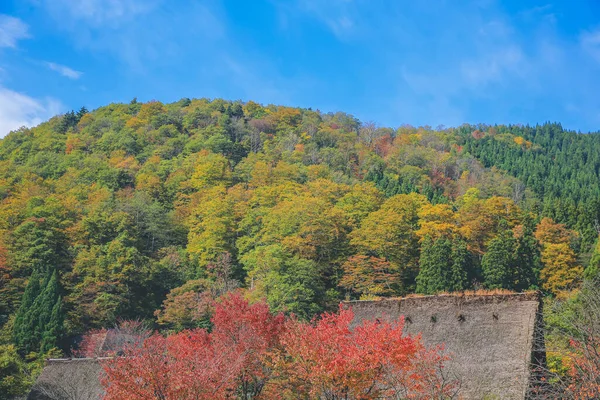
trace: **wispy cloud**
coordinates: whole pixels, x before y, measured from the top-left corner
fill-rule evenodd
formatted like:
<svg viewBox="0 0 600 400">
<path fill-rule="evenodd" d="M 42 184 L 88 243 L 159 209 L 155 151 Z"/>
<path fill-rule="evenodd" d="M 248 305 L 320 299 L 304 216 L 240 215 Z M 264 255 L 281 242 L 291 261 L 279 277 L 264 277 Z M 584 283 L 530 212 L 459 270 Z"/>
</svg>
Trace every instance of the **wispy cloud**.
<svg viewBox="0 0 600 400">
<path fill-rule="evenodd" d="M 429 63 L 418 64 L 411 60 L 403 62 L 400 76 L 409 90 L 398 90 L 398 99 L 391 104 L 399 104 L 401 112 L 410 118 L 428 122 L 433 125 L 438 124 L 455 125 L 466 121 L 475 101 L 494 98 L 504 86 L 526 81 L 531 72 L 531 59 L 516 36 L 514 27 L 501 14 L 493 13 L 485 17 L 481 16 L 479 10 L 470 10 L 468 26 L 460 29 L 442 30 L 435 39 L 428 44 L 433 47 L 423 51 L 433 57 Z M 461 16 L 447 16 L 459 20 Z"/>
<path fill-rule="evenodd" d="M 43 0 L 47 8 L 58 15 L 68 15 L 72 18 L 86 21 L 86 23 L 98 26 L 104 25 L 115 26 L 119 25 L 123 21 L 132 19 L 139 15 L 150 11 L 158 4 L 158 0 L 149 0 L 145 1 L 141 0 Z"/>
<path fill-rule="evenodd" d="M 396 88 L 397 99 L 390 102 L 406 120 L 432 124 L 441 123 L 449 124 L 465 122 L 512 123 L 516 122 L 531 123 L 559 120 L 568 127 L 585 126 L 585 130 L 596 130 L 600 119 L 597 115 L 598 103 L 588 86 L 597 80 L 597 72 L 600 67 L 600 26 L 596 29 L 584 28 L 581 34 L 565 35 L 561 25 L 566 23 L 560 11 L 552 14 L 554 7 L 546 6 L 511 14 L 493 3 L 486 9 L 461 9 L 461 15 L 453 14 L 454 9 L 444 9 L 448 20 L 469 20 L 468 24 L 446 30 L 436 30 L 435 40 L 428 41 L 431 51 L 424 45 L 419 47 L 419 60 L 427 54 L 427 62 L 419 62 L 400 54 L 396 55 L 399 65 L 401 82 Z M 416 41 L 419 36 L 415 34 L 411 37 Z"/>
<path fill-rule="evenodd" d="M 115 61 L 124 65 L 123 75 L 150 76 L 157 70 L 168 68 L 172 75 L 182 70 L 189 75 L 199 74 L 205 93 L 216 96 L 242 97 L 270 102 L 286 102 L 288 93 L 294 90 L 275 68 L 270 60 L 255 50 L 241 47 L 231 31 L 226 10 L 219 1 L 194 2 L 186 7 L 172 7 L 167 0 L 42 0 L 45 9 L 60 29 L 68 33 L 75 46 L 83 50 L 114 57 Z M 77 77 L 59 65 L 45 64 L 50 68 L 73 78 Z M 210 88 L 220 86 L 210 81 L 228 82 L 212 94 Z M 280 85 L 285 85 L 288 90 L 281 90 Z"/>
<path fill-rule="evenodd" d="M 45 65 L 50 69 L 68 78 L 76 80 L 80 78 L 83 73 L 66 66 L 59 64 L 51 62 L 45 62 Z"/>
<path fill-rule="evenodd" d="M 527 61 L 523 52 L 518 45 L 513 44 L 506 47 L 497 49 L 490 53 L 461 63 L 461 74 L 462 82 L 467 86 L 471 88 L 480 88 L 484 87 L 488 84 L 501 81 L 511 76 L 517 76 L 525 73 Z"/>
<path fill-rule="evenodd" d="M 464 98 L 473 99 L 493 96 L 494 92 L 498 90 L 498 86 L 517 80 L 524 80 L 529 72 L 529 61 L 519 45 L 512 44 L 506 46 L 492 47 L 487 51 L 478 52 L 464 57 L 462 61 L 456 60 L 454 65 L 449 65 L 442 71 L 422 71 L 408 70 L 405 66 L 400 75 L 410 90 L 408 94 L 404 93 L 398 95 L 398 99 L 392 102 L 402 114 L 407 116 L 407 120 L 418 119 L 433 125 L 441 124 L 448 125 L 457 125 L 466 121 L 469 110 L 469 105 Z"/>
<path fill-rule="evenodd" d="M 60 112 L 63 107 L 59 100 L 49 97 L 42 99 L 37 99 L 10 89 L 0 84 L 0 139 L 10 132 L 24 126 L 28 127 L 40 124 L 43 121 Z M 31 37 L 28 25 L 18 18 L 7 15 L 0 14 L 0 48 L 13 48 L 17 47 L 18 41 L 24 39 Z M 80 73 L 67 67 L 52 63 L 47 63 L 48 67 L 72 78 L 79 77 Z M 7 73 L 4 69 L 0 67 L 0 78 L 5 78 Z"/>
<path fill-rule="evenodd" d="M 357 15 L 354 2 L 350 0 L 299 0 L 298 5 L 299 10 L 312 16 L 326 25 L 333 34 L 341 40 L 352 34 L 357 27 Z"/>
<path fill-rule="evenodd" d="M 28 38 L 30 37 L 28 25 L 19 19 L 8 15 L 0 14 L 0 47 L 7 47 L 14 48 L 19 40 Z"/>
<path fill-rule="evenodd" d="M 28 127 L 37 125 L 50 117 L 59 113 L 63 107 L 61 103 L 57 100 L 52 98 L 40 99 L 36 99 L 21 93 L 16 92 L 0 86 L 0 137 L 3 137 L 10 132 L 24 126 Z"/>
<path fill-rule="evenodd" d="M 45 10 L 55 23 L 58 29 L 68 33 L 69 38 L 78 49 L 92 52 L 97 55 L 102 53 L 115 57 L 117 62 L 125 64 L 128 70 L 143 74 L 157 65 L 165 64 L 187 54 L 192 46 L 197 53 L 204 51 L 224 35 L 224 27 L 212 2 L 194 2 L 184 7 L 176 7 L 166 0 L 41 0 Z"/>
<path fill-rule="evenodd" d="M 583 32 L 580 37 L 580 44 L 584 51 L 587 53 L 597 61 L 600 62 L 600 28 L 595 30 Z"/>
</svg>

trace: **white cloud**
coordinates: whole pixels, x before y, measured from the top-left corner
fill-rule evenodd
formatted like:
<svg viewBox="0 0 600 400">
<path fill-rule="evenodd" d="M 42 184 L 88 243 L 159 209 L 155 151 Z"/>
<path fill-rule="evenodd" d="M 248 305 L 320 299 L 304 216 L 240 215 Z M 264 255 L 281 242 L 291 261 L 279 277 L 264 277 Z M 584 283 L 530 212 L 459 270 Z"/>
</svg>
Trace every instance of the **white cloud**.
<svg viewBox="0 0 600 400">
<path fill-rule="evenodd" d="M 69 67 L 51 62 L 45 62 L 46 66 L 52 70 L 68 78 L 73 79 L 75 80 L 80 78 L 83 73 L 79 71 L 73 69 Z"/>
<path fill-rule="evenodd" d="M 290 86 L 280 80 L 280 78 L 265 71 L 270 71 L 269 66 L 264 64 L 256 64 L 253 60 L 249 59 L 239 60 L 227 54 L 222 54 L 219 64 L 223 74 L 226 74 L 228 80 L 234 83 L 238 96 L 255 99 L 259 101 L 266 101 L 267 98 L 270 102 L 285 103 L 289 102 L 289 91 L 293 90 Z M 279 86 L 287 86 L 288 92 L 280 91 Z"/>
<path fill-rule="evenodd" d="M 191 2 L 185 7 L 175 7 L 162 0 L 39 0 L 43 4 L 44 10 L 59 30 L 68 33 L 76 49 L 92 53 L 113 56 L 137 74 L 144 74 L 158 64 L 167 64 L 190 53 L 190 48 L 199 53 L 213 50 L 214 45 L 227 39 L 226 26 L 222 17 L 224 12 L 217 2 Z"/>
<path fill-rule="evenodd" d="M 311 15 L 329 28 L 336 37 L 342 39 L 354 32 L 357 27 L 357 19 L 355 5 L 351 0 L 300 0 L 298 4 L 300 10 Z"/>
<path fill-rule="evenodd" d="M 117 26 L 121 22 L 125 20 L 129 20 L 140 14 L 146 13 L 152 10 L 158 2 L 158 0 L 149 0 L 145 1 L 139 0 L 45 0 L 46 6 L 57 16 L 69 15 L 73 18 L 96 26 L 107 25 Z"/>
<path fill-rule="evenodd" d="M 456 111 L 456 106 L 450 106 L 460 98 L 468 91 L 470 96 L 474 95 L 479 97 L 484 96 L 488 93 L 487 88 L 499 84 L 504 84 L 515 79 L 525 79 L 530 71 L 529 61 L 518 45 L 509 45 L 505 47 L 491 48 L 486 52 L 481 52 L 457 62 L 455 67 L 449 67 L 442 72 L 434 71 L 418 72 L 404 67 L 401 72 L 401 76 L 411 90 L 416 94 L 422 96 L 432 104 L 432 108 Z"/>
<path fill-rule="evenodd" d="M 6 136 L 10 131 L 15 130 L 23 126 L 31 127 L 37 125 L 60 112 L 63 107 L 59 101 L 51 98 L 41 99 L 43 100 L 33 98 L 21 93 L 16 92 L 0 86 L 0 137 Z"/>
<path fill-rule="evenodd" d="M 474 59 L 461 63 L 461 71 L 465 84 L 473 88 L 483 87 L 490 83 L 504 80 L 508 76 L 517 76 L 523 74 L 526 69 L 527 61 L 522 51 L 518 45 L 511 45 L 505 48 L 494 49 L 494 51 L 487 54 L 481 59 Z"/>
<path fill-rule="evenodd" d="M 11 16 L 0 14 L 0 47 L 6 47 L 15 48 L 18 40 L 23 39 L 30 37 L 28 30 L 28 25 L 19 19 Z"/>
<path fill-rule="evenodd" d="M 600 62 L 600 29 L 594 30 L 596 31 L 591 31 L 583 32 L 580 37 L 580 44 L 584 51 L 585 51 L 592 57 L 597 61 Z"/>
</svg>

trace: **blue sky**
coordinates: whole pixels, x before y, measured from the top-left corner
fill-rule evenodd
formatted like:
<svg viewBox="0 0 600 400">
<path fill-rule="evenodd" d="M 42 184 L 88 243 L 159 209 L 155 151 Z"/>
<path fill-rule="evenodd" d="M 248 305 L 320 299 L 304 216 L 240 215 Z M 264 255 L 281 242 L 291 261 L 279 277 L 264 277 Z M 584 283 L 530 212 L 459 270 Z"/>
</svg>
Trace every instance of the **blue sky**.
<svg viewBox="0 0 600 400">
<path fill-rule="evenodd" d="M 505 123 L 531 123 L 558 121 L 566 127 L 587 132 L 600 129 L 600 2 L 593 0 L 550 1 L 366 0 L 255 0 L 251 1 L 151 0 L 0 0 L 0 136 L 22 125 L 33 125 L 55 114 L 85 106 L 92 109 L 111 102 L 128 102 L 133 98 L 171 102 L 183 97 L 221 97 L 353 113 L 360 119 L 394 127 L 404 124 L 453 126 L 464 122 Z"/>
</svg>

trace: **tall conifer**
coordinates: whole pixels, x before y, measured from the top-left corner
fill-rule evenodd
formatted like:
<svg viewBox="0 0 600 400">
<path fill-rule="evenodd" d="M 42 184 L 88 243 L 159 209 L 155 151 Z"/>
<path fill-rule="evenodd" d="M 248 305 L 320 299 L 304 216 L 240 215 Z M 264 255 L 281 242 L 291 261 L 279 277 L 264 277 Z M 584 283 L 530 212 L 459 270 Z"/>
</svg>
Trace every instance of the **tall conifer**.
<svg viewBox="0 0 600 400">
<path fill-rule="evenodd" d="M 512 230 L 509 229 L 507 223 L 503 220 L 500 224 L 500 231 L 496 237 L 489 242 L 487 251 L 482 258 L 482 266 L 485 286 L 491 289 L 503 288 L 510 289 L 514 289 L 514 282 L 516 262 L 515 252 L 516 248 L 516 242 Z"/>
<path fill-rule="evenodd" d="M 592 254 L 591 258 L 587 267 L 584 271 L 584 276 L 586 279 L 595 280 L 600 279 L 600 239 L 598 239 L 594 247 L 594 250 Z"/>
<path fill-rule="evenodd" d="M 433 294 L 445 291 L 457 291 L 464 290 L 467 286 L 467 268 L 470 258 L 465 242 L 457 241 L 453 242 L 446 238 L 441 238 L 434 241 L 428 236 L 422 242 L 420 261 L 420 269 L 417 279 L 417 287 L 416 292 L 424 294 Z"/>
<path fill-rule="evenodd" d="M 540 251 L 537 240 L 534 235 L 534 229 L 535 225 L 533 220 L 528 214 L 523 221 L 523 230 L 516 242 L 515 259 L 516 265 L 516 275 L 514 285 L 514 290 L 527 290 L 537 285 L 537 277 L 542 267 Z"/>
<path fill-rule="evenodd" d="M 471 255 L 468 251 L 466 241 L 459 239 L 452 242 L 452 251 L 451 255 L 452 261 L 450 280 L 448 289 L 452 291 L 459 291 L 467 289 L 468 285 L 468 271 L 471 267 Z"/>
<path fill-rule="evenodd" d="M 64 317 L 62 309 L 59 284 L 56 269 L 52 273 L 48 272 L 42 286 L 40 286 L 38 273 L 34 272 L 31 277 L 15 320 L 14 333 L 15 343 L 24 354 L 34 351 L 40 351 L 44 352 L 56 346 L 62 331 Z"/>
<path fill-rule="evenodd" d="M 19 349 L 27 353 L 31 350 L 31 345 L 34 341 L 33 336 L 33 331 L 31 325 L 31 311 L 36 298 L 41 294 L 40 277 L 36 270 L 35 270 L 29 279 L 19 308 L 16 313 L 13 331 L 13 335 L 15 343 Z"/>
</svg>

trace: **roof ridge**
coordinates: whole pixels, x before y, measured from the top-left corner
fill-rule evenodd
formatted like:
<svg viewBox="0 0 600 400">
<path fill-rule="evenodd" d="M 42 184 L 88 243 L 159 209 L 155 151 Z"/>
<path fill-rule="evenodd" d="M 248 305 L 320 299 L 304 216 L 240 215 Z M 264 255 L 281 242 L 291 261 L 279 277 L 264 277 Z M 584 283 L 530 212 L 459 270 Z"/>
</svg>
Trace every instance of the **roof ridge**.
<svg viewBox="0 0 600 400">
<path fill-rule="evenodd" d="M 45 361 L 50 362 L 59 362 L 78 361 L 91 361 L 108 359 L 112 359 L 114 357 L 72 357 L 70 358 L 49 358 L 45 359 Z"/>
<path fill-rule="evenodd" d="M 344 301 L 344 303 L 373 302 L 388 301 L 411 300 L 431 299 L 438 298 L 491 298 L 495 297 L 499 298 L 514 297 L 522 297 L 531 298 L 537 300 L 541 297 L 541 291 L 512 292 L 508 291 L 463 291 L 465 292 L 442 293 L 431 295 L 410 294 L 410 295 L 402 297 L 384 297 L 360 300 L 352 300 Z"/>
</svg>

